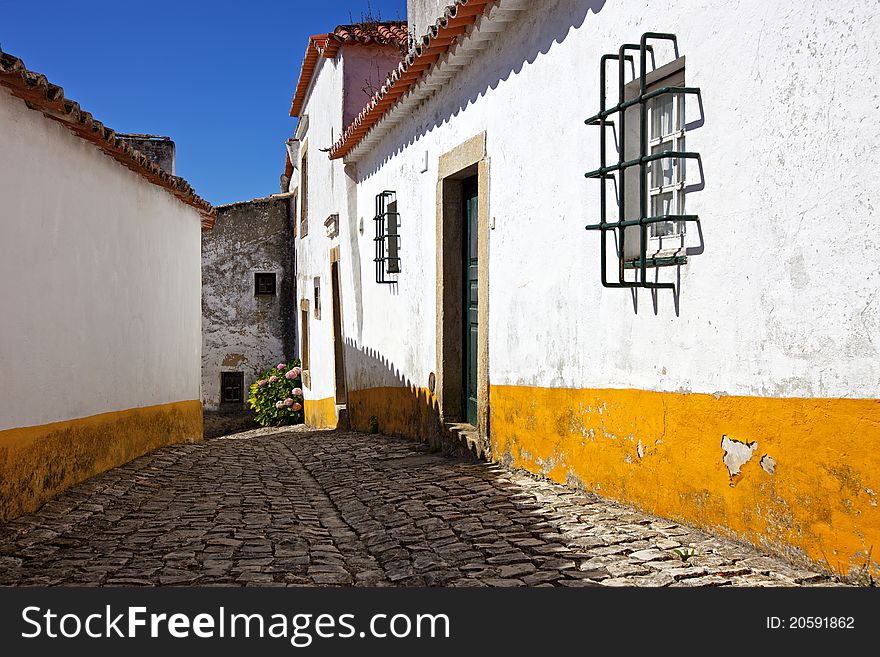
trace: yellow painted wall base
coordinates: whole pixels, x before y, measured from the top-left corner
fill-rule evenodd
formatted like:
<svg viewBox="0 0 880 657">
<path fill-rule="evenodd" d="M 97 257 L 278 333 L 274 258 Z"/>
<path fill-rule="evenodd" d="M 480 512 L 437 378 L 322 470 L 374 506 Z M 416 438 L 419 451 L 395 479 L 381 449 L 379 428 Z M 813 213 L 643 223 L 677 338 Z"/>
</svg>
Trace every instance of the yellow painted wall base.
<svg viewBox="0 0 880 657">
<path fill-rule="evenodd" d="M 322 429 L 335 429 L 337 425 L 336 407 L 335 398 L 330 398 L 315 400 L 304 400 L 304 414 L 305 424 L 311 427 Z"/>
<path fill-rule="evenodd" d="M 173 403 L 101 414 L 83 418 L 37 426 L 0 431 L 0 519 L 7 520 L 37 509 L 49 499 L 63 490 L 90 477 L 127 462 L 159 447 L 185 441 L 193 442 L 203 440 L 202 408 L 199 400 Z"/>
<path fill-rule="evenodd" d="M 348 392 L 348 411 L 351 428 L 358 431 L 370 432 L 370 418 L 375 416 L 381 433 L 389 435 L 397 435 L 427 440 L 436 435 L 439 424 L 439 409 L 435 398 L 427 389 L 412 387 L 381 387 Z"/>
<path fill-rule="evenodd" d="M 495 459 L 637 506 L 649 512 L 743 539 L 796 561 L 811 562 L 844 575 L 866 570 L 880 575 L 880 399 L 787 399 L 686 394 L 606 389 L 556 389 L 494 385 L 490 391 L 490 429 Z M 733 477 L 724 461 L 723 437 L 743 443 L 757 443 L 748 460 Z"/>
</svg>

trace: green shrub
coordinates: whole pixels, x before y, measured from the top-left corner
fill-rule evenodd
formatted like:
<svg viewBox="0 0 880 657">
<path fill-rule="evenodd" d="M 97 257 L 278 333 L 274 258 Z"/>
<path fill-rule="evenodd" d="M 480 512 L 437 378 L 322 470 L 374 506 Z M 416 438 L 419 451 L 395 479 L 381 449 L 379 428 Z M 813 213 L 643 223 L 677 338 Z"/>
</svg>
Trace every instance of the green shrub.
<svg viewBox="0 0 880 657">
<path fill-rule="evenodd" d="M 296 358 L 288 362 L 282 363 L 266 371 L 260 379 L 250 386 L 248 402 L 255 413 L 255 421 L 263 427 L 304 423 L 303 399 L 300 361 Z"/>
</svg>

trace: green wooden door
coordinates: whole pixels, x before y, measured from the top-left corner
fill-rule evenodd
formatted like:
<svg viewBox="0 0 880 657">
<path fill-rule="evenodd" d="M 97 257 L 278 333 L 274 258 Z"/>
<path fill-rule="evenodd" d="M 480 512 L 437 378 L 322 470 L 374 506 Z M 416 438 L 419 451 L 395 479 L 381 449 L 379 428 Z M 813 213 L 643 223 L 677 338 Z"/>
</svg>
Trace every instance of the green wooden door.
<svg viewBox="0 0 880 657">
<path fill-rule="evenodd" d="M 463 345 L 465 421 L 473 425 L 477 425 L 477 360 L 478 338 L 478 208 L 477 177 L 472 177 L 463 181 L 463 212 L 465 233 L 463 261 L 464 297 L 464 340 Z"/>
</svg>

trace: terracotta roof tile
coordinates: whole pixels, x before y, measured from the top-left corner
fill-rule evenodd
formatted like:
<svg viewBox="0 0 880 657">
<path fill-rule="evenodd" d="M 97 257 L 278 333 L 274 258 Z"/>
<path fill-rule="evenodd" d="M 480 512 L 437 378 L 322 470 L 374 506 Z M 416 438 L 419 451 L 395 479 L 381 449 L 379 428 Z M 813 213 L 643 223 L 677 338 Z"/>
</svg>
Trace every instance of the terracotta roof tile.
<svg viewBox="0 0 880 657">
<path fill-rule="evenodd" d="M 490 6 L 497 4 L 499 0 L 455 0 L 445 8 L 443 15 L 427 29 L 427 33 L 415 41 L 399 66 L 389 74 L 384 85 L 371 99 L 366 106 L 345 130 L 330 152 L 331 160 L 343 157 L 362 141 L 371 128 L 379 122 L 405 93 L 415 86 L 426 73 L 440 58 L 442 54 L 447 53 Z"/>
<path fill-rule="evenodd" d="M 44 75 L 28 70 L 21 60 L 0 50 L 0 86 L 6 87 L 16 96 L 26 101 L 30 108 L 41 112 L 49 118 L 59 121 L 79 137 L 93 143 L 106 153 L 131 170 L 141 175 L 154 184 L 166 189 L 183 202 L 197 209 L 202 217 L 202 230 L 208 230 L 213 227 L 216 213 L 212 205 L 198 196 L 190 185 L 183 179 L 166 172 L 110 129 L 81 108 L 79 104 L 65 97 L 62 87 L 50 83 Z"/>
<path fill-rule="evenodd" d="M 344 25 L 337 26 L 332 33 L 315 35 L 310 37 L 289 115 L 296 117 L 300 115 L 307 91 L 320 57 L 333 59 L 342 45 L 392 45 L 400 49 L 402 57 L 408 47 L 407 22 L 400 21 Z"/>
</svg>

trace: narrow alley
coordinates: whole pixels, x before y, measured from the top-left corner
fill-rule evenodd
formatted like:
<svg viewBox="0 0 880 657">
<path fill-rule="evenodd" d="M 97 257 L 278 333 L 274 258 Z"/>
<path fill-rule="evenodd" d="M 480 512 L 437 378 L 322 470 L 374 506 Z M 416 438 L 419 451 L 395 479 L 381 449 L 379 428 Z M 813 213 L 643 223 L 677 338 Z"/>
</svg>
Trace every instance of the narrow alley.
<svg viewBox="0 0 880 657">
<path fill-rule="evenodd" d="M 32 513 L 0 525 L 0 585 L 32 585 L 479 586 L 806 586 L 838 584 L 831 578 L 764 555 L 747 546 L 720 538 L 519 472 L 430 453 L 424 444 L 388 436 L 289 427 L 251 431 L 195 444 L 168 446 L 75 486 Z"/>
</svg>

